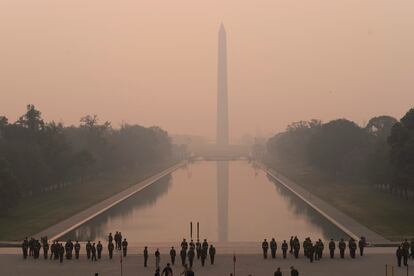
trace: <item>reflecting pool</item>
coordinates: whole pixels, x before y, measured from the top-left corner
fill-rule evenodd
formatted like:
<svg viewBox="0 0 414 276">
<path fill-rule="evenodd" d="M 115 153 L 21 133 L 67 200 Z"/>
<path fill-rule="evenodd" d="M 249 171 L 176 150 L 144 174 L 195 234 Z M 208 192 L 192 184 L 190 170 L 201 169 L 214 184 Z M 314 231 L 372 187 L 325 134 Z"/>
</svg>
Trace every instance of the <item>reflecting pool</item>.
<svg viewBox="0 0 414 276">
<path fill-rule="evenodd" d="M 193 239 L 197 236 L 197 221 L 200 226 L 199 230 L 200 238 L 205 238 L 217 242 L 235 242 L 260 241 L 265 237 L 269 238 L 274 237 L 278 240 L 289 239 L 291 235 L 296 235 L 300 238 L 308 237 L 325 239 L 347 237 L 343 232 L 286 189 L 271 178 L 263 171 L 244 161 L 200 161 L 188 165 L 179 169 L 151 185 L 142 191 L 81 226 L 64 237 L 74 240 L 105 240 L 108 233 L 118 231 L 131 242 L 163 242 L 180 241 L 183 237 L 190 238 L 190 222 L 193 222 Z"/>
</svg>

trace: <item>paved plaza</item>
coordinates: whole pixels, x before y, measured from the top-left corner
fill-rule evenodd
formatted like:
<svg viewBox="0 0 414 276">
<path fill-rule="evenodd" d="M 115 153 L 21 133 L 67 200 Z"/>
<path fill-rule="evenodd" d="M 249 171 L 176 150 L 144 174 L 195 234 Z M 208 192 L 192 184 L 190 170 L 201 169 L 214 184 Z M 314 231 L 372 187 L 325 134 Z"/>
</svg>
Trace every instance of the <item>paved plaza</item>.
<svg viewBox="0 0 414 276">
<path fill-rule="evenodd" d="M 368 276 L 374 276 L 385 275 L 385 264 L 394 265 L 394 276 L 406 276 L 406 269 L 397 267 L 393 248 L 368 248 L 366 256 L 353 259 L 347 258 L 343 259 L 336 258 L 332 260 L 324 256 L 323 260 L 312 263 L 303 257 L 295 259 L 290 255 L 285 260 L 278 256 L 276 260 L 271 259 L 263 260 L 261 254 L 242 254 L 236 256 L 236 275 L 240 276 L 257 275 L 264 276 L 273 274 L 277 267 L 281 267 L 284 275 L 290 275 L 290 265 L 295 266 L 299 271 L 301 276 L 329 276 L 333 275 L 344 276 L 357 276 L 361 275 Z M 0 249 L 0 275 L 29 275 L 33 276 L 48 275 L 70 276 L 93 275 L 98 272 L 100 276 L 113 275 L 121 275 L 121 269 L 119 253 L 110 261 L 106 254 L 100 261 L 92 263 L 86 260 L 86 256 L 82 254 L 80 260 L 65 261 L 61 264 L 57 261 L 53 261 L 41 259 L 35 260 L 31 258 L 23 260 L 17 249 Z M 139 248 L 134 248 L 123 262 L 123 276 L 146 275 L 150 276 L 154 275 L 154 267 L 155 259 L 151 253 L 149 260 L 149 267 L 144 268 L 142 255 L 137 253 Z M 201 268 L 199 260 L 195 262 L 194 270 L 197 276 L 218 275 L 229 276 L 233 269 L 233 254 L 217 254 L 215 266 L 208 264 Z M 174 268 L 174 275 L 179 275 L 183 269 L 177 262 Z M 169 256 L 162 254 L 161 259 L 162 268 L 169 260 Z M 410 276 L 414 275 L 414 261 L 410 261 Z M 390 268 L 388 276 L 392 276 Z M 178 263 L 181 259 L 177 258 Z"/>
</svg>

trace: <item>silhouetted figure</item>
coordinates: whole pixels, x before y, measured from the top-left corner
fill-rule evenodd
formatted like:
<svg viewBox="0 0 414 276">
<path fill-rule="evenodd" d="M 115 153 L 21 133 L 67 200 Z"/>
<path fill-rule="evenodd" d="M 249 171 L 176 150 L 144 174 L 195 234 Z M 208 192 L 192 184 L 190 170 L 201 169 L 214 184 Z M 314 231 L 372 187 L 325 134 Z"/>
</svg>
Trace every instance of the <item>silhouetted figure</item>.
<svg viewBox="0 0 414 276">
<path fill-rule="evenodd" d="M 200 259 L 201 255 L 201 251 L 202 249 L 201 244 L 198 238 L 196 244 L 196 249 L 197 259 Z"/>
<path fill-rule="evenodd" d="M 113 257 L 113 252 L 115 247 L 113 243 L 114 242 L 109 242 L 108 245 L 109 258 L 112 259 Z"/>
<path fill-rule="evenodd" d="M 148 247 L 146 246 L 145 245 L 143 253 L 144 259 L 144 267 L 147 267 L 147 263 L 149 254 L 148 251 Z"/>
<path fill-rule="evenodd" d="M 29 243 L 27 237 L 23 240 L 22 244 L 22 248 L 23 258 L 26 259 L 28 254 Z"/>
<path fill-rule="evenodd" d="M 160 269 L 158 268 L 156 268 L 156 272 L 155 272 L 154 276 L 160 276 Z"/>
<path fill-rule="evenodd" d="M 290 251 L 288 251 L 292 254 L 293 253 L 293 249 L 294 239 L 292 235 L 289 242 L 290 247 Z"/>
<path fill-rule="evenodd" d="M 357 246 L 355 241 L 352 237 L 348 243 L 348 245 L 350 253 L 350 257 L 354 259 L 356 256 L 356 254 Z"/>
<path fill-rule="evenodd" d="M 403 260 L 404 266 L 407 266 L 408 265 L 409 249 L 410 246 L 407 240 L 407 238 L 403 243 L 402 248 Z"/>
<path fill-rule="evenodd" d="M 78 259 L 79 259 L 79 255 L 81 247 L 78 241 L 77 240 L 74 246 L 75 252 L 75 258 Z"/>
<path fill-rule="evenodd" d="M 282 273 L 279 266 L 275 272 L 274 271 L 274 276 L 282 276 Z"/>
<path fill-rule="evenodd" d="M 120 231 L 118 234 L 118 250 L 121 250 L 122 248 L 122 235 Z"/>
<path fill-rule="evenodd" d="M 287 240 L 284 240 L 281 247 L 282 249 L 282 254 L 284 259 L 286 259 L 287 255 L 288 245 L 286 241 Z"/>
<path fill-rule="evenodd" d="M 96 251 L 96 247 L 94 242 L 91 247 L 91 261 L 97 261 Z"/>
<path fill-rule="evenodd" d="M 160 266 L 160 253 L 158 247 L 155 253 L 155 262 L 156 268 L 159 268 Z"/>
<path fill-rule="evenodd" d="M 293 239 L 293 243 L 294 257 L 297 259 L 299 257 L 300 245 L 300 243 L 297 237 L 295 235 L 294 241 Z"/>
<path fill-rule="evenodd" d="M 180 255 L 183 267 L 185 264 L 185 262 L 187 253 L 184 247 L 183 246 L 180 252 Z"/>
<path fill-rule="evenodd" d="M 263 242 L 262 242 L 263 258 L 266 259 L 267 259 L 267 254 L 269 246 L 269 245 L 266 239 L 265 238 Z"/>
<path fill-rule="evenodd" d="M 399 247 L 398 245 L 398 247 L 396 251 L 397 262 L 399 267 L 401 267 L 401 262 L 403 254 L 403 252 L 400 245 Z"/>
<path fill-rule="evenodd" d="M 311 243 L 307 245 L 307 256 L 309 259 L 311 263 L 313 263 L 315 252 L 315 246 L 311 245 L 313 244 Z"/>
<path fill-rule="evenodd" d="M 215 247 L 212 245 L 210 245 L 209 252 L 211 265 L 215 264 L 214 263 L 214 262 L 216 251 Z"/>
<path fill-rule="evenodd" d="M 172 265 L 175 265 L 176 251 L 173 246 L 170 251 L 170 256 Z"/>
<path fill-rule="evenodd" d="M 188 252 L 189 267 L 192 268 L 194 259 L 195 257 L 195 248 L 190 246 L 190 248 Z"/>
<path fill-rule="evenodd" d="M 334 258 L 334 254 L 336 247 L 336 245 L 333 239 L 331 239 L 328 246 L 329 248 L 330 254 L 330 258 L 332 259 Z"/>
<path fill-rule="evenodd" d="M 60 263 L 64 262 L 63 261 L 63 258 L 65 250 L 62 244 L 58 244 L 58 250 Z"/>
<path fill-rule="evenodd" d="M 169 263 L 167 263 L 167 265 L 163 270 L 162 274 L 161 275 L 169 276 L 173 276 L 173 273 L 172 268 L 171 268 Z"/>
<path fill-rule="evenodd" d="M 97 247 L 96 245 L 98 259 L 101 259 L 101 255 L 102 253 L 103 247 L 100 241 L 98 241 Z"/>
<path fill-rule="evenodd" d="M 181 248 L 183 249 L 184 248 L 186 252 L 188 248 L 188 244 L 185 238 L 184 238 L 181 244 Z"/>
<path fill-rule="evenodd" d="M 126 257 L 127 255 L 127 251 L 128 243 L 126 239 L 124 237 L 124 241 L 123 239 L 122 243 L 123 257 Z"/>
<path fill-rule="evenodd" d="M 44 241 L 42 247 L 43 247 L 44 259 L 48 259 L 48 257 L 49 245 L 47 241 Z"/>
<path fill-rule="evenodd" d="M 113 238 L 112 233 L 109 233 L 108 238 L 108 243 L 112 243 L 113 242 Z"/>
<path fill-rule="evenodd" d="M 207 257 L 207 250 L 205 250 L 204 247 L 201 253 L 201 263 L 203 267 L 205 265 L 205 261 Z"/>
<path fill-rule="evenodd" d="M 275 259 L 276 257 L 277 244 L 274 238 L 272 238 L 272 240 L 270 242 L 270 246 L 272 258 Z"/>
<path fill-rule="evenodd" d="M 342 258 L 343 260 L 345 253 L 346 248 L 346 244 L 344 240 L 344 239 L 341 238 L 341 239 L 338 245 L 340 252 L 340 258 Z"/>
<path fill-rule="evenodd" d="M 366 241 L 364 237 L 361 237 L 358 243 L 359 250 L 360 252 L 360 256 L 363 256 L 364 252 L 364 248 L 366 247 Z"/>
<path fill-rule="evenodd" d="M 413 238 L 410 244 L 410 245 L 411 255 L 410 253 L 411 258 L 413 258 L 414 260 L 414 238 Z"/>
<path fill-rule="evenodd" d="M 297 269 L 295 269 L 292 265 L 291 268 L 291 276 L 299 276 L 299 273 Z"/>
<path fill-rule="evenodd" d="M 89 240 L 86 245 L 86 249 L 87 257 L 88 261 L 91 257 L 91 252 L 92 246 Z"/>
</svg>

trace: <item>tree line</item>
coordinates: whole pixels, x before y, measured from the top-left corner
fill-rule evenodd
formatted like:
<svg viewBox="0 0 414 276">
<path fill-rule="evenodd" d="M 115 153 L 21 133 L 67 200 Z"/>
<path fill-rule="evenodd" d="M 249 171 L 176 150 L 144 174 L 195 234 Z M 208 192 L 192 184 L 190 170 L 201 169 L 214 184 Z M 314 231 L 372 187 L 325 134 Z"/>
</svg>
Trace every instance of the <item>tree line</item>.
<svg viewBox="0 0 414 276">
<path fill-rule="evenodd" d="M 49 192 L 59 188 L 74 184 L 81 185 L 91 176 L 123 169 L 132 169 L 145 163 L 146 166 L 156 165 L 171 158 L 172 145 L 167 132 L 158 127 L 146 127 L 124 124 L 120 128 L 114 129 L 108 121 L 100 123 L 96 115 L 88 115 L 81 118 L 79 126 L 65 126 L 61 123 L 51 122 L 46 122 L 42 119 L 41 112 L 32 105 L 28 105 L 26 112 L 16 122 L 12 123 L 4 116 L 0 116 L 0 210 L 4 211 L 13 206 L 20 198 L 29 198 L 44 192 Z"/>
<path fill-rule="evenodd" d="M 313 167 L 322 172 L 338 179 L 354 181 L 379 185 L 384 185 L 413 194 L 414 190 L 414 109 L 410 109 L 400 121 L 390 116 L 380 116 L 371 119 L 364 128 L 351 121 L 344 119 L 339 119 L 324 123 L 318 120 L 303 121 L 291 123 L 284 132 L 277 134 L 268 140 L 266 147 L 265 162 L 272 167 L 276 167 L 281 163 L 293 165 L 297 168 Z"/>
</svg>

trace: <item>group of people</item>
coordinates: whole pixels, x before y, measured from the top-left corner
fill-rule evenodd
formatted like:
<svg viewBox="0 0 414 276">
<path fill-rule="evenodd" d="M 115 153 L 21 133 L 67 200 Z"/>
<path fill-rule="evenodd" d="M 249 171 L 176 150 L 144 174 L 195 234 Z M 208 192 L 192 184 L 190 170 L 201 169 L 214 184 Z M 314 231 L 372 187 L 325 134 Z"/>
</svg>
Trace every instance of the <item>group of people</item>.
<svg viewBox="0 0 414 276">
<path fill-rule="evenodd" d="M 408 266 L 408 260 L 411 256 L 412 259 L 414 259 L 414 237 L 409 243 L 407 239 L 397 248 L 396 252 L 397 262 L 399 267 L 401 267 L 401 262 L 403 261 L 404 266 Z"/>
<path fill-rule="evenodd" d="M 64 244 L 56 240 L 50 246 L 47 237 L 42 237 L 40 241 L 33 238 L 29 240 L 26 236 L 22 243 L 22 248 L 23 258 L 26 259 L 29 255 L 35 259 L 38 259 L 40 255 L 40 251 L 43 247 L 43 253 L 44 259 L 49 259 L 49 248 L 50 250 L 50 260 L 59 260 L 63 263 L 64 255 L 67 260 L 72 260 L 74 252 L 75 259 L 79 259 L 81 247 L 80 243 L 77 240 L 74 244 L 71 240 L 67 240 Z M 122 250 L 122 256 L 126 258 L 127 254 L 128 242 L 124 237 L 123 241 L 121 232 L 116 232 L 114 236 L 110 232 L 108 238 L 108 247 L 109 258 L 112 259 L 114 249 Z M 96 261 L 102 257 L 103 245 L 99 240 L 97 244 L 88 240 L 85 246 L 87 259 L 92 261 Z"/>
<path fill-rule="evenodd" d="M 192 239 L 189 243 L 185 238 L 181 243 L 181 249 L 179 253 L 181 260 L 181 264 L 184 268 L 182 275 L 186 276 L 190 276 L 194 275 L 192 268 L 195 260 L 200 260 L 202 266 L 204 266 L 209 255 L 211 265 L 213 265 L 215 260 L 216 250 L 213 245 L 209 245 L 206 239 L 201 243 L 199 239 L 194 243 Z M 168 263 L 161 273 L 160 269 L 160 253 L 158 248 L 155 252 L 155 263 L 156 269 L 155 276 L 164 275 L 168 276 L 172 275 L 172 271 L 170 263 Z M 176 265 L 175 264 L 177 253 L 174 247 L 171 248 L 169 253 L 172 265 Z M 149 254 L 148 251 L 148 247 L 144 247 L 144 266 L 147 267 L 148 258 Z"/>
<path fill-rule="evenodd" d="M 302 245 L 304 256 L 308 258 L 311 262 L 322 259 L 323 253 L 325 247 L 323 241 L 319 238 L 314 244 L 311 239 L 308 237 L 303 241 Z M 347 246 L 349 249 L 351 259 L 356 257 L 357 246 L 359 248 L 360 256 L 363 256 L 364 250 L 366 246 L 366 239 L 362 236 L 358 243 L 351 237 L 347 245 L 343 238 L 339 241 L 338 246 L 340 255 L 340 259 L 345 257 L 345 253 Z M 299 254 L 301 247 L 300 242 L 296 235 L 294 238 L 293 235 L 290 239 L 289 244 L 284 240 L 281 245 L 282 254 L 283 258 L 287 258 L 287 254 L 288 250 L 295 258 L 299 258 Z M 278 245 L 276 241 L 273 237 L 269 243 L 266 238 L 262 243 L 263 256 L 264 260 L 268 258 L 268 252 L 270 248 L 272 258 L 275 259 Z M 330 258 L 334 258 L 335 254 L 336 246 L 335 240 L 331 239 L 328 245 L 329 252 L 330 254 Z"/>
</svg>

